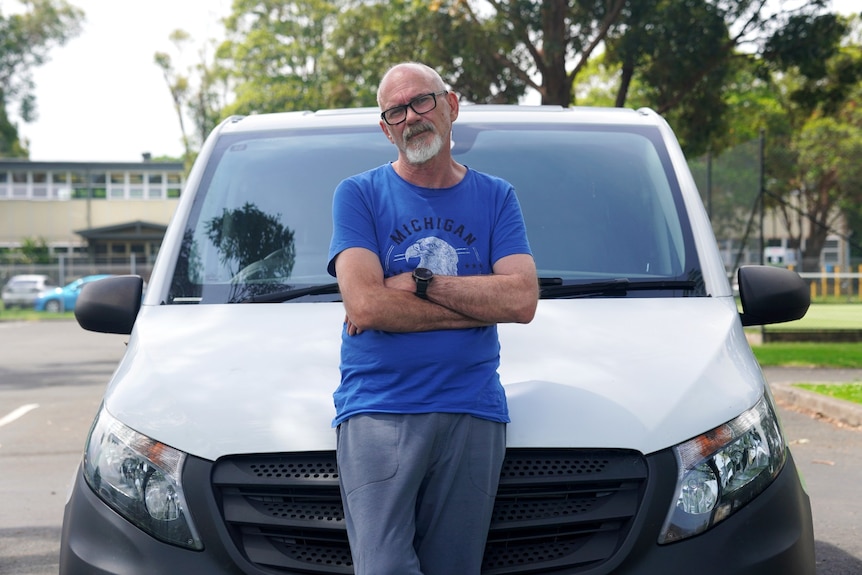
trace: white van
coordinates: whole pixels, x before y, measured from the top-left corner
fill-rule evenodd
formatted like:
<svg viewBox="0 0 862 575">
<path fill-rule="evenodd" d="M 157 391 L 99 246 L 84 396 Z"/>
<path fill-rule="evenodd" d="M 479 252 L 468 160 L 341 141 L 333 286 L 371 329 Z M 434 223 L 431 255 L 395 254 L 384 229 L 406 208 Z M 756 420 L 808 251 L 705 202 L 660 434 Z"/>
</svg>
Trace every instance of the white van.
<svg viewBox="0 0 862 575">
<path fill-rule="evenodd" d="M 770 267 L 743 267 L 738 274 L 742 312 L 738 310 L 706 215 L 676 139 L 665 122 L 650 110 L 483 106 L 463 106 L 454 127 L 453 152 L 459 163 L 508 179 L 518 192 L 538 270 L 542 298 L 532 324 L 500 326 L 501 375 L 509 400 L 508 446 L 483 565 L 484 574 L 815 575 L 814 543 L 809 502 L 784 439 L 768 387 L 744 336 L 743 326 L 797 320 L 809 307 L 808 291 L 797 273 Z M 342 178 L 396 159 L 396 150 L 380 132 L 378 110 L 366 109 L 233 117 L 211 134 L 192 170 L 142 300 L 142 279 L 130 275 L 87 284 L 74 309 L 80 325 L 89 330 L 130 334 L 127 351 L 107 387 L 65 508 L 60 574 L 348 574 L 353 572 L 338 487 L 332 393 L 339 383 L 339 348 L 344 311 L 334 280 L 326 272 L 333 190 Z"/>
</svg>

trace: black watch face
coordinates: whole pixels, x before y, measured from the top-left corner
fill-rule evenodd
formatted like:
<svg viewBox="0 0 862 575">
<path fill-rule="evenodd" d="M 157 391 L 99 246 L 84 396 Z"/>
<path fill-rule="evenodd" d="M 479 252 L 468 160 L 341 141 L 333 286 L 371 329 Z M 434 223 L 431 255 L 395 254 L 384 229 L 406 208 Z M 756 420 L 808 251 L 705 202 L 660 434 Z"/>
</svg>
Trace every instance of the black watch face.
<svg viewBox="0 0 862 575">
<path fill-rule="evenodd" d="M 433 272 L 426 268 L 416 268 L 413 273 L 414 277 L 419 280 L 423 280 L 425 281 L 430 280 L 433 276 Z"/>
</svg>

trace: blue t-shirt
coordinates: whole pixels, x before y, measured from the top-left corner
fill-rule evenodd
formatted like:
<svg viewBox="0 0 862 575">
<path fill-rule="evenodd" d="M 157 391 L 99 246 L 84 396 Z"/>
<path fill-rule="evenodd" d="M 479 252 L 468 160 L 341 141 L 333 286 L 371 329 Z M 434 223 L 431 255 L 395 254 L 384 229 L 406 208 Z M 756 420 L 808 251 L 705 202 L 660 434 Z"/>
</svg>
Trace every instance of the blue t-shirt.
<svg viewBox="0 0 862 575">
<path fill-rule="evenodd" d="M 346 248 L 361 247 L 378 254 L 386 278 L 423 266 L 438 275 L 464 275 L 491 274 L 494 262 L 511 254 L 530 254 L 522 213 L 513 186 L 504 180 L 469 169 L 461 182 L 451 188 L 435 189 L 420 188 L 404 180 L 388 164 L 341 181 L 335 192 L 333 207 L 334 230 L 329 253 L 328 273 L 335 275 L 334 258 Z M 505 393 L 497 375 L 500 348 L 495 325 L 488 327 L 408 333 L 398 333 L 370 330 L 349 337 L 343 328 L 341 356 L 341 383 L 334 394 L 336 413 L 333 426 L 356 414 L 372 412 L 399 413 L 465 413 L 494 421 L 509 422 Z"/>
</svg>

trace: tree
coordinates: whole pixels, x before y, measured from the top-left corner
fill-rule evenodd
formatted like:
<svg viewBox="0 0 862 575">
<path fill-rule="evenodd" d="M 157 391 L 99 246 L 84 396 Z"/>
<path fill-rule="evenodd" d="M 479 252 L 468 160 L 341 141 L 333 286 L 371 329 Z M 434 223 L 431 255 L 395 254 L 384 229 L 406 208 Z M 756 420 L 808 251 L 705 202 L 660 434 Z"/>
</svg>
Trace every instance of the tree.
<svg viewBox="0 0 862 575">
<path fill-rule="evenodd" d="M 223 116 L 236 113 L 243 114 L 324 108 L 326 102 L 321 88 L 324 80 L 320 64 L 326 49 L 331 46 L 330 37 L 337 14 L 344 4 L 343 0 L 301 0 L 288 2 L 276 0 L 234 0 L 233 13 L 224 20 L 228 37 L 219 47 L 216 54 L 218 65 L 232 79 L 235 99 L 222 111 Z"/>
<path fill-rule="evenodd" d="M 804 217 L 810 223 L 802 252 L 802 271 L 815 271 L 819 266 L 819 257 L 828 235 L 836 232 L 843 233 L 841 219 L 846 218 L 849 223 L 859 222 L 862 215 L 862 171 L 858 160 L 862 155 L 862 111 L 857 107 L 862 90 L 857 89 L 856 99 L 848 101 L 836 116 L 812 115 L 789 143 L 794 162 L 786 179 L 787 187 L 795 197 L 795 201 L 789 199 L 787 194 L 778 195 L 777 208 L 789 230 L 792 223 Z"/>
<path fill-rule="evenodd" d="M 227 101 L 227 83 L 222 71 L 207 61 L 207 52 L 205 44 L 199 51 L 200 62 L 196 65 L 189 67 L 185 73 L 178 71 L 170 54 L 158 51 L 154 56 L 155 63 L 161 69 L 172 99 L 179 124 L 183 146 L 186 169 L 190 168 L 196 156 L 196 152 L 220 120 Z M 177 53 L 181 58 L 185 47 L 193 40 L 185 30 L 176 30 L 169 36 Z M 187 129 L 185 119 L 187 114 L 191 114 L 192 126 Z"/>
<path fill-rule="evenodd" d="M 49 246 L 43 237 L 34 238 L 32 237 L 27 237 L 22 240 L 19 250 L 22 263 L 46 264 L 51 262 Z"/>
<path fill-rule="evenodd" d="M 422 60 L 438 70 L 447 82 L 468 101 L 480 103 L 515 103 L 531 88 L 540 94 L 543 103 L 568 106 L 576 102 L 576 87 L 591 80 L 585 73 L 599 55 L 614 81 L 615 105 L 651 106 L 667 118 L 675 128 L 687 153 L 693 156 L 709 149 L 717 153 L 716 143 L 731 144 L 718 139 L 728 130 L 726 88 L 739 67 L 746 67 L 752 58 L 768 61 L 776 70 L 794 65 L 816 82 L 816 63 L 834 52 L 841 29 L 832 15 L 822 13 L 825 0 L 799 0 L 793 10 L 761 0 L 336 0 L 238 0 L 225 22 L 229 36 L 217 52 L 218 68 L 233 86 L 235 98 L 221 115 L 375 104 L 375 89 L 388 66 L 403 60 Z"/>
<path fill-rule="evenodd" d="M 851 225 L 862 221 L 862 171 L 858 159 L 862 153 L 862 110 L 858 107 L 862 101 L 862 49 L 858 40 L 862 34 L 862 20 L 858 16 L 849 20 L 837 19 L 834 25 L 843 27 L 841 48 L 824 62 L 810 62 L 804 53 L 791 63 L 776 83 L 777 93 L 784 99 L 789 128 L 772 139 L 776 140 L 768 167 L 772 184 L 769 189 L 772 202 L 788 228 L 801 219 L 807 220 L 809 230 L 802 243 L 803 272 L 817 270 L 821 251 L 829 233 L 844 233 L 839 223 L 842 218 Z M 859 244 L 858 238 L 851 237 L 851 243 Z M 829 30 L 821 30 L 821 34 L 830 34 Z"/>
<path fill-rule="evenodd" d="M 50 51 L 78 34 L 84 13 L 63 0 L 21 0 L 24 10 L 7 17 L 0 13 L 0 80 L 0 157 L 28 157 L 26 143 L 20 141 L 16 125 L 11 122 L 9 115 L 9 107 L 17 107 L 17 113 L 25 123 L 37 119 L 37 107 L 31 70 L 47 61 Z"/>
<path fill-rule="evenodd" d="M 339 92 L 350 93 L 349 86 L 359 84 L 364 92 L 389 64 L 404 59 L 420 59 L 437 68 L 453 89 L 472 102 L 517 102 L 529 88 L 539 93 L 543 103 L 568 106 L 576 102 L 575 90 L 594 58 L 600 55 L 608 68 L 616 71 L 616 106 L 626 105 L 633 85 L 639 86 L 637 105 L 649 105 L 672 121 L 688 154 L 704 152 L 727 127 L 725 86 L 745 57 L 740 48 L 754 54 L 770 54 L 775 60 L 797 64 L 806 58 L 808 62 L 831 55 L 841 28 L 822 14 L 823 0 L 801 0 L 796 9 L 771 10 L 765 0 L 542 0 L 437 0 L 433 2 L 398 0 L 394 2 L 352 2 L 351 17 L 342 18 L 330 37 L 339 38 L 333 59 L 346 82 Z"/>
</svg>

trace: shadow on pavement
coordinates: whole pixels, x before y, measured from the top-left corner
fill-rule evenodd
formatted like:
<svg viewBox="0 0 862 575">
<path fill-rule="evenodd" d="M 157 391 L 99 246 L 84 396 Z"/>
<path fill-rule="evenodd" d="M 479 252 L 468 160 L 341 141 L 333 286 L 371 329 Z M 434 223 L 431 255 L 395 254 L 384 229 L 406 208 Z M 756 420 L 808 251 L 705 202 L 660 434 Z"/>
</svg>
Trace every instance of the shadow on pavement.
<svg viewBox="0 0 862 575">
<path fill-rule="evenodd" d="M 816 575 L 843 575 L 858 574 L 862 573 L 862 560 L 829 543 L 821 541 L 815 541 L 816 571 Z"/>
<path fill-rule="evenodd" d="M 51 575 L 58 573 L 59 561 L 59 547 L 61 532 L 61 527 L 17 527 L 13 528 L 0 528 L 0 572 L 4 575 Z"/>
</svg>

